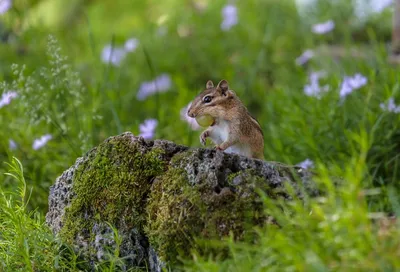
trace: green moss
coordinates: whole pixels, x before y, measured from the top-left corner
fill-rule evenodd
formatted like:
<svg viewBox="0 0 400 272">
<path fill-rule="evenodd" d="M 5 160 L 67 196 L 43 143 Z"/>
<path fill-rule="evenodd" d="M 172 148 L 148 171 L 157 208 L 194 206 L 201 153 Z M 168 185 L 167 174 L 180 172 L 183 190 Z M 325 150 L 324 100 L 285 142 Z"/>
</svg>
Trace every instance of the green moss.
<svg viewBox="0 0 400 272">
<path fill-rule="evenodd" d="M 142 230 L 145 221 L 146 221 L 144 209 L 153 178 L 163 172 L 166 164 L 160 158 L 161 150 L 155 149 L 142 155 L 137 148 L 136 144 L 131 142 L 130 138 L 119 137 L 110 139 L 100 145 L 88 155 L 90 157 L 75 171 L 74 178 L 73 192 L 77 195 L 73 199 L 70 206 L 66 210 L 64 221 L 64 225 L 61 231 L 61 235 L 66 241 L 71 242 L 75 239 L 78 232 L 90 235 L 91 228 L 95 222 L 108 222 L 113 225 L 118 226 L 122 223 L 129 227 L 135 227 Z M 90 214 L 89 219 L 83 219 L 84 214 Z M 119 221 L 123 218 L 124 222 Z"/>
<path fill-rule="evenodd" d="M 240 172 L 232 173 L 227 176 L 227 181 L 229 185 L 232 185 L 233 184 L 233 180 L 240 175 L 244 173 L 241 170 Z"/>
<path fill-rule="evenodd" d="M 197 151 L 195 150 L 190 150 L 190 149 L 187 151 L 178 153 L 173 156 L 171 160 L 171 165 L 179 166 L 180 165 L 184 165 L 188 163 L 190 163 L 190 159 L 194 154 L 196 157 Z"/>
<path fill-rule="evenodd" d="M 217 188 L 205 180 L 201 184 L 189 185 L 185 171 L 176 167 L 172 167 L 154 183 L 146 210 L 149 219 L 145 228 L 145 232 L 149 238 L 150 243 L 156 250 L 162 260 L 172 264 L 179 262 L 180 256 L 187 256 L 193 251 L 201 252 L 202 254 L 221 253 L 221 248 L 217 249 L 209 243 L 201 243 L 203 239 L 219 240 L 232 234 L 235 239 L 244 239 L 252 233 L 251 228 L 264 222 L 265 218 L 262 212 L 262 204 L 258 195 L 257 189 L 266 190 L 265 180 L 261 178 L 244 172 L 236 173 L 232 178 L 239 175 L 243 176 L 241 185 L 236 188 L 232 187 Z M 181 159 L 185 158 L 184 154 L 180 154 Z"/>
<path fill-rule="evenodd" d="M 263 207 L 258 194 L 258 190 L 269 191 L 264 179 L 248 170 L 230 175 L 226 183 L 218 185 L 209 180 L 204 180 L 195 184 L 189 183 L 185 170 L 180 167 L 191 158 L 191 151 L 181 153 L 174 156 L 168 167 L 162 159 L 161 150 L 155 149 L 143 154 L 129 138 L 118 137 L 105 142 L 89 154 L 87 160 L 75 171 L 73 191 L 76 195 L 66 212 L 61 236 L 69 242 L 74 242 L 78 233 L 89 240 L 94 238 L 91 231 L 95 222 L 108 222 L 118 228 L 130 229 L 135 228 L 145 233 L 160 258 L 172 265 L 178 263 L 181 256 L 188 256 L 193 250 L 203 254 L 225 252 L 209 243 L 200 243 L 206 239 L 217 240 L 232 235 L 234 239 L 245 239 L 252 236 L 251 228 L 266 221 L 262 211 Z"/>
<path fill-rule="evenodd" d="M 203 196 L 203 202 L 207 208 L 205 216 L 203 219 L 206 223 L 203 233 L 204 238 L 220 238 L 232 234 L 235 239 L 245 239 L 250 230 L 253 226 L 261 224 L 264 219 L 264 215 L 262 212 L 263 207 L 259 195 L 259 191 L 269 192 L 269 188 L 264 179 L 253 174 L 251 170 L 247 170 L 232 174 L 228 178 L 227 187 L 221 188 L 217 191 L 213 190 L 213 194 Z M 232 184 L 233 179 L 240 176 L 240 184 L 236 186 Z"/>
<path fill-rule="evenodd" d="M 150 243 L 157 251 L 160 258 L 167 261 L 175 261 L 178 256 L 187 252 L 194 246 L 193 240 L 194 234 L 199 233 L 203 227 L 202 222 L 199 221 L 201 215 L 199 204 L 201 200 L 199 193 L 188 185 L 185 172 L 179 169 L 171 168 L 167 173 L 155 181 L 152 190 L 146 210 L 148 217 L 148 222 L 145 228 L 145 232 L 149 238 Z"/>
</svg>

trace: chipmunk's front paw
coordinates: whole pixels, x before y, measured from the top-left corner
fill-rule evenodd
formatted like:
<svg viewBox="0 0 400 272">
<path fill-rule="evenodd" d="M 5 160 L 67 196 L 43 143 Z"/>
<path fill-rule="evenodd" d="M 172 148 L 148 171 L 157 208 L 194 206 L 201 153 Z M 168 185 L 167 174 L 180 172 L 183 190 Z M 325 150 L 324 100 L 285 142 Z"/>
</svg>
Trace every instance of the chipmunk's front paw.
<svg viewBox="0 0 400 272">
<path fill-rule="evenodd" d="M 208 131 L 204 131 L 200 136 L 200 142 L 204 147 L 206 144 L 206 140 L 209 136 L 209 132 Z"/>
<path fill-rule="evenodd" d="M 223 147 L 222 149 L 220 145 L 216 145 L 214 148 L 215 150 L 224 151 L 224 150 Z"/>
</svg>

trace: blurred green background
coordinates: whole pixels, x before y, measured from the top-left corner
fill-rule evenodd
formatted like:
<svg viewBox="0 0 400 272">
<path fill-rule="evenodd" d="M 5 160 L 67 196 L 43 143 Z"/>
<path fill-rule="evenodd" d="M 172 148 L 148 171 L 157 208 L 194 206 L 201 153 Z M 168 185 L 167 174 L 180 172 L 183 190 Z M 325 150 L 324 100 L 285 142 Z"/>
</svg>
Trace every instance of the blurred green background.
<svg viewBox="0 0 400 272">
<path fill-rule="evenodd" d="M 12 155 L 20 159 L 24 167 L 27 187 L 31 194 L 28 209 L 46 214 L 49 187 L 76 159 L 108 137 L 128 131 L 151 138 L 165 139 L 193 147 L 199 147 L 199 131 L 193 130 L 181 112 L 210 79 L 216 82 L 225 78 L 261 124 L 265 137 L 265 159 L 294 165 L 308 160 L 315 170 L 339 176 L 354 174 L 349 184 L 358 190 L 374 189 L 375 193 L 365 198 L 365 213 L 374 212 L 396 213 L 399 175 L 400 119 L 399 68 L 388 63 L 393 7 L 389 1 L 318 0 L 314 1 L 272 0 L 225 1 L 197 0 L 112 0 L 49 0 L 39 1 L 17 0 L 12 1 L 0 0 L 0 95 L 16 95 L 0 107 L 0 161 L 10 161 Z M 11 177 L 3 175 L 8 169 L 6 164 L 0 164 L 0 187 L 5 191 L 15 191 L 18 185 Z M 33 143 L 45 135 L 41 142 Z"/>
<path fill-rule="evenodd" d="M 307 159 L 339 162 L 349 154 L 350 143 L 346 134 L 359 128 L 363 122 L 375 122 L 364 115 L 371 111 L 381 114 L 379 103 L 385 102 L 393 94 L 391 89 L 397 79 L 395 71 L 386 65 L 387 45 L 390 41 L 391 25 L 391 7 L 373 13 L 366 2 L 363 16 L 356 16 L 357 5 L 346 1 L 317 1 L 308 3 L 300 1 L 259 1 L 233 2 L 233 19 L 225 15 L 223 9 L 230 3 L 222 1 L 72 1 L 52 0 L 48 1 L 13 1 L 10 9 L 1 14 L 0 77 L 12 87 L 11 81 L 19 80 L 11 68 L 11 64 L 25 65 L 24 77 L 32 76 L 32 87 L 1 109 L 1 160 L 5 161 L 12 155 L 20 158 L 27 169 L 28 186 L 35 190 L 30 204 L 45 211 L 49 186 L 61 172 L 74 162 L 76 158 L 109 136 L 128 131 L 139 134 L 139 125 L 147 119 L 157 119 L 154 138 L 162 138 L 190 146 L 199 146 L 198 132 L 192 130 L 180 117 L 180 112 L 205 85 L 205 81 L 226 79 L 262 125 L 266 140 L 265 159 L 295 164 Z M 339 90 L 343 76 L 361 73 L 368 78 L 368 87 L 354 93 L 343 103 L 339 103 Z M 308 82 L 308 73 L 324 70 L 327 74 L 324 80 L 331 90 L 318 99 L 305 95 L 303 88 Z M 68 58 L 59 65 L 71 65 L 56 78 L 51 72 L 41 76 L 39 71 L 52 68 L 51 60 L 58 57 L 48 55 L 48 36 L 53 35 L 61 49 L 55 54 Z M 142 85 L 163 75 L 167 78 L 164 90 L 150 94 L 144 99 L 136 99 Z M 312 26 L 329 20 L 335 23 L 334 29 L 324 34 L 313 34 Z M 309 49 L 318 52 L 304 67 L 295 64 L 296 58 Z M 53 137 L 43 148 L 32 150 L 33 141 L 48 133 Z M 229 29 L 222 29 L 223 20 L 233 20 Z M 124 52 L 125 43 L 131 40 L 131 52 Z M 26 80 L 22 79 L 15 88 L 26 88 Z M 356 59 L 351 55 L 351 49 L 363 55 Z M 12 186 L 11 182 L 5 178 L 2 186 Z M 76 80 L 81 80 L 81 86 L 71 87 Z M 10 140 L 15 142 L 17 148 L 10 148 Z M 60 84 L 52 89 L 52 79 Z M 65 74 L 78 73 L 77 79 Z M 4 87 L 2 92 L 11 91 Z M 386 82 L 377 86 L 376 82 Z"/>
</svg>

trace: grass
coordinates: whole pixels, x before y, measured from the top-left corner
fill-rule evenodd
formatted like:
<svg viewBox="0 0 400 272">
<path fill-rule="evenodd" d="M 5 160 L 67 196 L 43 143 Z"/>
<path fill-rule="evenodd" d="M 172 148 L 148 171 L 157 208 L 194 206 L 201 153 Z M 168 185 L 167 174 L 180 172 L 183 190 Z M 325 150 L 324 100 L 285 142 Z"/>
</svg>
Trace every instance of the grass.
<svg viewBox="0 0 400 272">
<path fill-rule="evenodd" d="M 51 271 L 51 267 L 58 268 L 63 267 L 64 259 L 62 255 L 65 250 L 60 242 L 53 236 L 48 228 L 44 223 L 42 213 L 35 211 L 27 211 L 27 205 L 30 196 L 28 193 L 21 162 L 13 157 L 11 163 L 7 164 L 10 172 L 5 173 L 15 181 L 16 190 L 12 192 L 7 192 L 1 189 L 0 192 L 0 201 L 2 209 L 0 213 L 0 269 L 3 271 Z M 68 262 L 68 265 L 73 264 L 76 259 L 72 257 Z"/>
<path fill-rule="evenodd" d="M 239 22 L 228 31 L 221 31 L 221 10 L 226 3 L 222 1 L 165 1 L 156 3 L 151 1 L 14 1 L 13 8 L 0 17 L 0 79 L 1 83 L 0 94 L 13 89 L 19 96 L 0 109 L 0 161 L 8 162 L 0 165 L 0 271 L 22 271 L 77 270 L 80 266 L 75 254 L 53 236 L 44 223 L 49 187 L 58 175 L 73 163 L 77 157 L 109 136 L 128 131 L 139 134 L 139 125 L 151 117 L 158 121 L 154 137 L 166 139 L 192 147 L 199 146 L 197 131 L 193 131 L 184 121 L 179 121 L 180 112 L 210 79 L 217 81 L 225 77 L 265 130 L 265 159 L 294 165 L 308 158 L 315 162 L 316 180 L 326 193 L 322 197 L 302 202 L 275 203 L 265 198 L 265 212 L 274 215 L 280 227 L 271 225 L 257 231 L 260 237 L 256 243 L 224 241 L 231 249 L 231 258 L 193 255 L 184 260 L 184 268 L 193 271 L 272 271 L 377 270 L 394 271 L 399 265 L 399 224 L 390 217 L 399 213 L 399 186 L 400 114 L 380 108 L 392 98 L 400 105 L 398 69 L 387 62 L 391 20 L 391 9 L 370 16 L 364 21 L 356 20 L 350 1 L 320 1 L 312 7 L 299 13 L 294 1 L 252 0 L 237 3 Z M 134 52 L 128 53 L 119 66 L 102 62 L 100 57 L 104 46 L 110 43 L 119 48 L 131 37 L 139 39 L 139 45 Z M 172 85 L 168 91 L 149 96 L 144 100 L 138 100 L 136 96 L 141 84 L 165 73 L 171 77 Z M 307 96 L 303 91 L 312 71 L 325 71 L 326 75 L 319 83 L 330 87 L 320 98 Z M 360 72 L 369 82 L 342 99 L 340 91 L 343 78 Z M 317 54 L 305 66 L 297 66 L 294 61 L 305 49 L 324 48 L 323 53 Z M 311 25 L 333 19 L 336 29 L 322 36 L 311 33 Z M 50 133 L 53 138 L 39 150 L 33 150 L 33 140 Z M 366 57 L 357 58 L 325 48 L 359 51 Z M 113 271 L 118 259 L 98 269 Z M 332 177 L 342 177 L 343 183 L 336 187 Z M 17 148 L 10 148 L 9 140 L 15 141 Z"/>
</svg>

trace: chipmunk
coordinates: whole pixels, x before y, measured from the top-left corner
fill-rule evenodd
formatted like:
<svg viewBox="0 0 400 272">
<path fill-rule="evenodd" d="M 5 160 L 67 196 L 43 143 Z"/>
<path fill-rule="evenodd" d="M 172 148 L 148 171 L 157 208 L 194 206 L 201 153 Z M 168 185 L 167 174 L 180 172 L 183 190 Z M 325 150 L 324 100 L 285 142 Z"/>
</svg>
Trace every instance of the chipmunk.
<svg viewBox="0 0 400 272">
<path fill-rule="evenodd" d="M 200 134 L 200 143 L 205 146 L 208 136 L 216 145 L 215 149 L 242 155 L 252 158 L 264 159 L 263 152 L 264 145 L 263 132 L 257 120 L 250 115 L 247 109 L 234 92 L 229 89 L 227 80 L 221 80 L 216 87 L 210 79 L 206 84 L 206 89 L 197 96 L 192 102 L 187 114 L 191 117 L 195 118 L 206 115 L 210 115 L 214 120 L 212 124 L 204 131 Z"/>
</svg>

